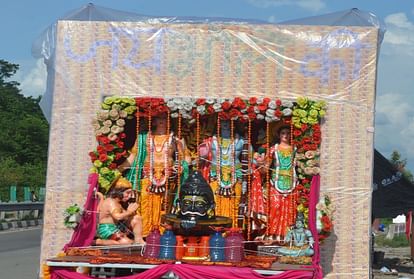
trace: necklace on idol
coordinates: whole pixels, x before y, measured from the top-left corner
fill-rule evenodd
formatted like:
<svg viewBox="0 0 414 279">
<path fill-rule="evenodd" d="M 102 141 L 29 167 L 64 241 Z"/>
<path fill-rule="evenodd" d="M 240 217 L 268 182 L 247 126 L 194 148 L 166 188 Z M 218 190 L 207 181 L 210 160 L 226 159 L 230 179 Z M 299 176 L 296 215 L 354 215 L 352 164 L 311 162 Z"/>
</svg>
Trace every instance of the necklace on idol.
<svg viewBox="0 0 414 279">
<path fill-rule="evenodd" d="M 160 148 L 157 148 L 155 141 L 155 136 L 151 134 L 149 135 L 150 153 L 150 167 L 149 176 L 152 187 L 151 186 L 152 192 L 161 193 L 165 191 L 164 185 L 166 184 L 166 181 L 169 176 L 168 155 L 170 147 L 170 143 L 171 135 L 167 136 L 169 137 L 163 141 Z M 161 177 L 154 177 L 154 152 L 159 153 L 163 152 L 164 170 L 164 175 L 161 175 Z"/>
</svg>

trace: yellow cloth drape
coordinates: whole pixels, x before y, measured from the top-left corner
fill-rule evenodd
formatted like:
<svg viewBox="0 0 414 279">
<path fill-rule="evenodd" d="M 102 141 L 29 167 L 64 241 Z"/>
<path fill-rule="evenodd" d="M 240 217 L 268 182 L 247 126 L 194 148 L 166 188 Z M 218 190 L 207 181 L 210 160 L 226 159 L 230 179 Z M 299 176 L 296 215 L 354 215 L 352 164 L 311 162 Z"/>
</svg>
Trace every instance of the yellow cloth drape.
<svg viewBox="0 0 414 279">
<path fill-rule="evenodd" d="M 212 189 L 215 194 L 215 199 L 216 207 L 215 212 L 217 216 L 222 216 L 231 218 L 233 222 L 233 227 L 237 227 L 237 220 L 239 204 L 240 204 L 242 187 L 240 182 L 236 182 L 236 183 L 233 189 L 235 195 L 228 197 L 221 196 L 216 194 L 218 189 L 218 182 L 213 180 L 210 184 Z"/>
<path fill-rule="evenodd" d="M 142 217 L 143 236 L 146 237 L 149 233 L 153 225 L 160 225 L 161 215 L 166 213 L 163 211 L 161 211 L 161 207 L 163 199 L 164 194 L 160 194 L 150 193 L 147 189 L 149 185 L 149 178 L 145 178 L 141 180 L 140 208 L 140 213 Z"/>
</svg>

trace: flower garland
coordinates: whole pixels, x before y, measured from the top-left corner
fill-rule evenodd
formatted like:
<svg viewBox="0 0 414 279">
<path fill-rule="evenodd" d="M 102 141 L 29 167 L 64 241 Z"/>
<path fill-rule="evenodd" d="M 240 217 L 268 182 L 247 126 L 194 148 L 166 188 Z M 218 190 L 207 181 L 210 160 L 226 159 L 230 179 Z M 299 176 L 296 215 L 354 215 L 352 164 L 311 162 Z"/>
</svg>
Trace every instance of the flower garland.
<svg viewBox="0 0 414 279">
<path fill-rule="evenodd" d="M 294 107 L 291 120 L 293 128 L 292 131 L 293 134 L 292 143 L 297 149 L 296 157 L 298 178 L 299 184 L 295 187 L 297 188 L 299 197 L 297 211 L 303 213 L 306 221 L 308 218 L 308 204 L 312 177 L 320 173 L 320 153 L 319 148 L 321 141 L 321 132 L 320 121 L 326 114 L 325 110 L 326 104 L 324 101 L 313 101 L 303 97 L 299 97 Z"/>
<path fill-rule="evenodd" d="M 139 117 L 150 117 L 170 112 L 170 118 L 178 118 L 186 120 L 190 123 L 195 123 L 197 118 L 215 114 L 222 120 L 236 120 L 243 122 L 264 120 L 268 123 L 282 120 L 286 123 L 292 123 L 292 143 L 297 149 L 298 174 L 299 182 L 299 204 L 307 206 L 311 178 L 320 172 L 319 161 L 319 146 L 321 142 L 321 131 L 319 123 L 321 118 L 325 115 L 325 101 L 314 101 L 301 97 L 294 102 L 276 99 L 252 97 L 248 99 L 234 98 L 150 98 L 106 97 L 101 106 L 103 110 L 98 113 L 93 123 L 98 144 L 97 149 L 89 153 L 93 166 L 90 171 L 99 174 L 99 182 L 102 192 L 106 193 L 114 179 L 122 174 L 117 170 L 119 161 L 124 157 L 128 157 L 129 153 L 125 148 L 125 141 L 126 135 L 124 131 L 125 121 L 133 118 L 136 111 Z"/>
<path fill-rule="evenodd" d="M 125 141 L 126 135 L 124 132 L 124 127 L 126 123 L 126 119 L 132 119 L 133 115 L 136 110 L 135 100 L 131 98 L 117 97 L 106 97 L 101 106 L 102 110 L 97 113 L 97 118 L 93 120 L 93 126 L 95 130 L 95 134 L 98 144 L 97 149 L 88 153 L 93 164 L 93 166 L 89 172 L 99 174 L 99 184 L 103 193 L 106 193 L 109 189 L 112 182 L 121 174 L 117 168 L 120 159 L 129 155 L 125 147 Z"/>
<path fill-rule="evenodd" d="M 333 229 L 333 224 L 332 222 L 333 218 L 333 214 L 335 210 L 334 206 L 332 205 L 330 197 L 326 194 L 323 199 L 318 203 L 316 207 L 317 211 L 317 227 L 319 234 L 319 240 L 322 241 L 328 237 L 329 236 Z"/>
<path fill-rule="evenodd" d="M 200 98 L 196 99 L 190 98 L 173 98 L 166 99 L 166 104 L 170 111 L 172 118 L 177 118 L 180 113 L 182 118 L 190 120 L 190 123 L 196 122 L 195 121 L 197 113 L 201 116 L 209 115 L 217 113 L 222 120 L 238 120 L 242 122 L 246 122 L 249 120 L 264 120 L 268 122 L 278 121 L 283 117 L 287 117 L 292 115 L 292 111 L 293 103 L 289 101 L 282 102 L 280 99 L 272 100 L 269 98 L 260 98 L 252 97 L 248 100 L 244 100 L 239 97 L 234 98 Z"/>
</svg>

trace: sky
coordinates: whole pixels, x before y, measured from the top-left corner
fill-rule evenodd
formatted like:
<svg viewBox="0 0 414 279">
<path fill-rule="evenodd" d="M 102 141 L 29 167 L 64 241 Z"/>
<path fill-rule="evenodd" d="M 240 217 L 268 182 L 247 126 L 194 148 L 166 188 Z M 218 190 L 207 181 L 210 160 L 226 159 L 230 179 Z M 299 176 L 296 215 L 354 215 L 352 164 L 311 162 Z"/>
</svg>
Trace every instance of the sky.
<svg viewBox="0 0 414 279">
<path fill-rule="evenodd" d="M 13 79 L 20 82 L 22 93 L 27 96 L 35 96 L 42 95 L 45 90 L 46 72 L 43 62 L 32 57 L 31 52 L 32 42 L 51 24 L 71 11 L 91 3 L 99 6 L 146 15 L 167 16 L 223 17 L 228 18 L 255 19 L 274 23 L 306 17 L 320 15 L 355 8 L 373 13 L 385 22 L 387 31 L 382 44 L 379 58 L 376 103 L 375 146 L 382 154 L 388 158 L 393 150 L 398 150 L 408 161 L 407 167 L 414 173 L 414 31 L 414 1 L 400 0 L 356 0 L 214 0 L 203 1 L 187 0 L 120 0 L 116 1 L 42 0 L 35 1 L 29 0 L 0 0 L 0 32 L 2 39 L 0 43 L 0 59 L 19 64 L 21 68 Z"/>
</svg>

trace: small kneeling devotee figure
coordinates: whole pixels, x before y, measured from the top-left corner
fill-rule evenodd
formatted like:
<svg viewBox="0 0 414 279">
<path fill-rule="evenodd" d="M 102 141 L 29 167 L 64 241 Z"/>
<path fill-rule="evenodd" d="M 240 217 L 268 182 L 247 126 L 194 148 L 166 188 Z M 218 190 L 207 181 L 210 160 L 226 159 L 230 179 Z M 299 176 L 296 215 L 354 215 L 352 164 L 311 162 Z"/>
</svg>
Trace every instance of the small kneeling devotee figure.
<svg viewBox="0 0 414 279">
<path fill-rule="evenodd" d="M 132 185 L 127 179 L 120 177 L 114 184 L 110 190 L 107 197 L 104 199 L 102 194 L 99 195 L 101 200 L 98 206 L 99 216 L 99 222 L 97 230 L 97 236 L 96 245 L 109 245 L 130 244 L 134 243 L 141 244 L 145 243 L 142 237 L 142 217 L 136 214 L 138 206 L 136 202 L 136 193 L 131 189 Z M 123 230 L 131 232 L 135 238 L 133 240 L 128 237 L 128 233 L 124 233 Z"/>
<path fill-rule="evenodd" d="M 297 215 L 295 227 L 289 231 L 286 235 L 285 240 L 285 244 L 290 245 L 288 246 L 279 248 L 278 253 L 285 256 L 298 257 L 305 256 L 312 256 L 314 253 L 313 247 L 314 241 L 311 231 L 305 228 L 304 217 L 300 214 Z"/>
</svg>

